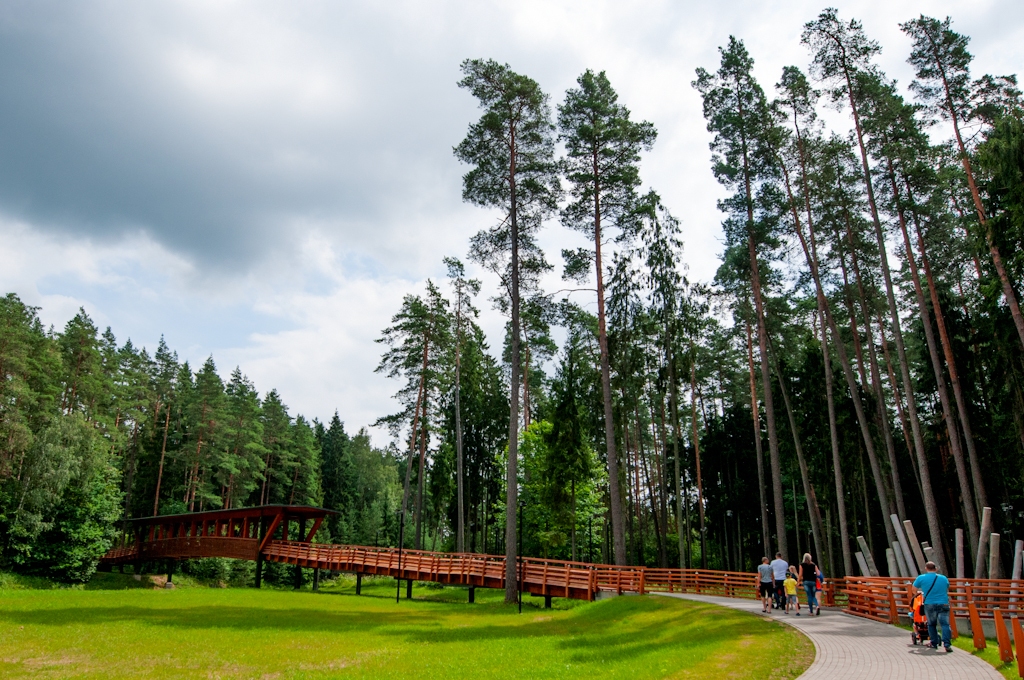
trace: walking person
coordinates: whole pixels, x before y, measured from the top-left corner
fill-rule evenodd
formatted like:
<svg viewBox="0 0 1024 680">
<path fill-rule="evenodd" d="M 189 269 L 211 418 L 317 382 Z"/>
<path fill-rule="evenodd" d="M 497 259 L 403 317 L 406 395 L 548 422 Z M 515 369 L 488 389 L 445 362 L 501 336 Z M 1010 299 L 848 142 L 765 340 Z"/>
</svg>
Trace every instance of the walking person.
<svg viewBox="0 0 1024 680">
<path fill-rule="evenodd" d="M 930 647 L 937 650 L 939 641 L 937 628 L 941 627 L 942 643 L 946 653 L 952 653 L 951 638 L 951 631 L 949 623 L 949 599 L 948 595 L 949 581 L 947 577 L 937 572 L 937 568 L 934 562 L 928 561 L 925 566 L 925 573 L 918 576 L 909 589 L 912 601 L 917 592 L 922 592 L 924 612 L 927 618 Z"/>
<path fill-rule="evenodd" d="M 800 616 L 800 606 L 797 594 L 797 581 L 795 575 L 792 570 L 786 574 L 788 575 L 785 581 L 786 603 L 786 608 L 785 612 L 788 616 L 791 605 L 797 616 Z"/>
<path fill-rule="evenodd" d="M 809 553 L 805 553 L 800 568 L 800 580 L 803 584 L 807 599 L 808 611 L 808 616 L 820 615 L 820 608 L 817 602 L 816 592 L 817 590 L 817 565 L 813 562 Z"/>
<path fill-rule="evenodd" d="M 785 595 L 784 582 L 789 565 L 782 557 L 781 552 L 777 552 L 775 558 L 770 564 L 772 569 L 775 588 L 775 608 L 780 609 L 785 609 Z"/>
<path fill-rule="evenodd" d="M 769 608 L 772 604 L 772 600 L 775 590 L 774 586 L 773 571 L 769 561 L 768 557 L 763 557 L 762 562 L 758 567 L 758 575 L 759 579 L 758 584 L 759 594 L 762 600 L 763 610 L 764 613 L 769 612 Z"/>
</svg>

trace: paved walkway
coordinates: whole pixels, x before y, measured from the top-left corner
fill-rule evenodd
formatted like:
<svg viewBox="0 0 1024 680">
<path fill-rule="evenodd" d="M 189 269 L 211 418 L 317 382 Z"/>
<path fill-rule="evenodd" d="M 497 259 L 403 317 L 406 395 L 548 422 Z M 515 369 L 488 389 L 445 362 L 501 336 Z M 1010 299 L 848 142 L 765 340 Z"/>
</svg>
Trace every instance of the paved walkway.
<svg viewBox="0 0 1024 680">
<path fill-rule="evenodd" d="M 816 647 L 816 657 L 810 668 L 801 676 L 801 680 L 904 680 L 933 679 L 940 680 L 1002 680 L 1002 676 L 989 664 L 956 647 L 951 655 L 912 644 L 909 631 L 836 611 L 823 608 L 821 616 L 811 617 L 772 613 L 770 617 L 791 625 L 807 635 Z M 686 594 L 664 594 L 743 610 L 763 616 L 760 600 L 747 600 Z"/>
</svg>

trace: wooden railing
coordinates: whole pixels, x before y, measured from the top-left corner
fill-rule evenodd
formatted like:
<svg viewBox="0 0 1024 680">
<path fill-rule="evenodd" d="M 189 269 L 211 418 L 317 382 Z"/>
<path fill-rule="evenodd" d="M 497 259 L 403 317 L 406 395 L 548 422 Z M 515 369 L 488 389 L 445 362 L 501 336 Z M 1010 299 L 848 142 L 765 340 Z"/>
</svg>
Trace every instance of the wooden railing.
<svg viewBox="0 0 1024 680">
<path fill-rule="evenodd" d="M 322 544 L 310 542 L 326 511 L 305 507 L 270 506 L 254 508 L 135 520 L 139 525 L 134 543 L 113 548 L 101 560 L 108 564 L 122 564 L 142 559 L 225 557 L 240 559 L 263 559 L 306 567 L 457 585 L 504 589 L 506 573 L 504 556 L 469 553 L 449 553 L 380 547 Z M 754 573 L 695 569 L 666 569 L 596 564 L 526 557 L 517 562 L 515 574 L 526 592 L 536 595 L 592 600 L 601 592 L 644 594 L 654 592 L 707 594 L 735 598 L 757 599 L 757 577 Z M 850 577 L 826 580 L 820 598 L 822 605 L 842 608 L 851 614 L 892 624 L 910 613 L 909 578 Z M 1014 616 L 1024 608 L 1024 580 L 992 579 L 951 579 L 950 600 L 953 615 L 968 619 L 972 603 L 980 619 L 994 619 L 996 610 Z M 316 522 L 305 541 L 274 540 L 270 537 L 281 521 L 306 519 Z M 266 536 L 261 539 L 260 526 L 266 527 Z"/>
<path fill-rule="evenodd" d="M 849 613 L 877 620 L 894 623 L 898 621 L 898 616 L 909 616 L 911 607 L 909 589 L 912 579 L 879 577 L 851 577 L 837 581 L 837 588 L 841 588 L 849 600 L 846 608 Z M 981 619 L 993 619 L 996 608 L 1005 613 L 1024 610 L 1024 580 L 996 579 L 950 579 L 949 597 L 951 613 L 960 618 L 969 619 L 969 605 L 973 602 Z"/>
<path fill-rule="evenodd" d="M 270 541 L 262 554 L 266 560 L 338 571 L 354 571 L 362 574 L 387 576 L 395 578 L 494 588 L 505 588 L 505 558 L 501 556 L 466 553 L 448 553 L 414 550 L 403 550 L 357 546 L 344 546 L 286 541 Z M 535 558 L 522 558 L 517 564 L 516 578 L 522 580 L 524 591 L 538 595 L 592 600 L 599 591 L 645 593 L 645 569 L 640 567 L 621 567 Z"/>
</svg>

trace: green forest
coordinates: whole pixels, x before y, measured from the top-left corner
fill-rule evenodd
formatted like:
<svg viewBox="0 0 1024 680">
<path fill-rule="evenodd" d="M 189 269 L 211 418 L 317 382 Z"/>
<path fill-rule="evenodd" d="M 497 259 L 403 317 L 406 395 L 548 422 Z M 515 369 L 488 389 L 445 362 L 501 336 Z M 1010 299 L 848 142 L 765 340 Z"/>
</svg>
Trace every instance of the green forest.
<svg viewBox="0 0 1024 680">
<path fill-rule="evenodd" d="M 1015 76 L 974 73 L 969 41 L 950 20 L 920 16 L 901 25 L 915 79 L 898 84 L 878 67 L 881 46 L 855 21 L 828 8 L 802 28 L 808 63 L 784 68 L 773 84 L 756 81 L 753 56 L 736 36 L 719 48 L 720 60 L 678 77 L 699 92 L 710 137 L 709 168 L 723 188 L 720 225 L 688 224 L 686 206 L 669 207 L 642 179 L 641 157 L 658 143 L 655 124 L 635 119 L 604 72 L 586 70 L 556 104 L 535 80 L 493 60 L 466 60 L 459 85 L 481 108 L 453 153 L 465 171 L 461 197 L 491 223 L 443 261 L 447 276 L 406 297 L 381 335 L 379 373 L 396 384 L 395 411 L 370 424 L 390 431 L 391 444 L 374 447 L 367 429 L 346 430 L 341 413 L 325 422 L 291 413 L 276 390 L 261 391 L 237 368 L 224 378 L 212 358 L 192 367 L 162 341 L 152 353 L 97 327 L 83 309 L 60 330 L 44 327 L 35 309 L 10 293 L 0 303 L 0 569 L 84 582 L 131 517 L 280 503 L 316 505 L 339 511 L 317 535 L 317 541 L 415 548 L 514 555 L 524 555 L 620 564 L 748 570 L 778 550 L 792 561 L 810 551 L 828 576 L 856 575 L 860 535 L 884 575 L 895 535 L 890 515 L 912 522 L 943 570 L 952 572 L 955 530 L 963 529 L 971 575 L 986 507 L 1002 542 L 1002 574 L 1008 577 L 1015 539 L 1024 537 L 1024 322 L 1018 296 L 1024 277 L 1024 104 Z M 683 227 L 723 232 L 719 268 L 712 282 L 688 279 Z M 590 246 L 554 254 L 542 251 L 541 229 L 576 230 Z M 503 338 L 485 338 L 478 310 L 492 304 L 507 320 Z M 557 291 L 544 289 L 557 256 L 565 279 Z M 482 300 L 482 281 L 467 274 L 469 262 L 499 293 Z"/>
</svg>

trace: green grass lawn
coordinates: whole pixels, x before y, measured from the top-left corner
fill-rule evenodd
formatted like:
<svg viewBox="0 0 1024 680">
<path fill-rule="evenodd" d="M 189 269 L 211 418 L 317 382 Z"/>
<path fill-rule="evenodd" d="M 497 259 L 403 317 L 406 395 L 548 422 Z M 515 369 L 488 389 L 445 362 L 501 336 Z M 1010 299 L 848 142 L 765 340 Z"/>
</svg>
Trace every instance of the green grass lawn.
<svg viewBox="0 0 1024 680">
<path fill-rule="evenodd" d="M 790 678 L 799 675 L 813 659 L 813 645 L 794 629 L 742 612 L 664 597 L 622 597 L 595 603 L 575 603 L 555 599 L 556 609 L 545 610 L 530 602 L 521 615 L 501 602 L 502 592 L 477 590 L 477 604 L 468 605 L 464 588 L 417 587 L 412 601 L 394 602 L 394 580 L 364 581 L 363 596 L 355 597 L 351 579 L 325 585 L 322 592 L 184 587 L 175 590 L 131 589 L 73 589 L 45 590 L 0 588 L 0 677 L 7 678 L 370 678 L 730 678 Z M 93 588 L 141 585 L 118 575 L 100 575 Z"/>
</svg>

